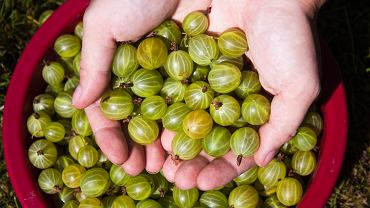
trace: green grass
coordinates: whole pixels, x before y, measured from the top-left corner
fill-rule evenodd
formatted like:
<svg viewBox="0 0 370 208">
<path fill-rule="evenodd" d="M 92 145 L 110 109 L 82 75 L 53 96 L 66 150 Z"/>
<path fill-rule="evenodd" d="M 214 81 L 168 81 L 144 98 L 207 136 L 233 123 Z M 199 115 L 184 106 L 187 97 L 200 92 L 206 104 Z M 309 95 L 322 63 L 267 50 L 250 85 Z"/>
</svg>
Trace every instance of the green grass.
<svg viewBox="0 0 370 208">
<path fill-rule="evenodd" d="M 370 95 L 370 10 L 368 0 L 349 1 L 345 0 L 332 0 L 323 7 L 319 15 L 318 28 L 320 33 L 327 41 L 341 68 L 346 88 L 349 112 L 349 134 L 347 151 L 341 174 L 336 187 L 327 203 L 327 207 L 370 207 L 369 197 L 370 193 Z M 18 58 L 25 45 L 38 26 L 37 18 L 45 9 L 56 8 L 63 0 L 0 0 L 0 24 L 2 28 L 0 32 L 0 128 L 2 123 L 2 116 L 4 97 L 9 80 Z M 5 166 L 3 154 L 0 150 L 0 207 L 20 207 L 11 188 Z M 2 149 L 0 132 L 0 148 Z"/>
</svg>

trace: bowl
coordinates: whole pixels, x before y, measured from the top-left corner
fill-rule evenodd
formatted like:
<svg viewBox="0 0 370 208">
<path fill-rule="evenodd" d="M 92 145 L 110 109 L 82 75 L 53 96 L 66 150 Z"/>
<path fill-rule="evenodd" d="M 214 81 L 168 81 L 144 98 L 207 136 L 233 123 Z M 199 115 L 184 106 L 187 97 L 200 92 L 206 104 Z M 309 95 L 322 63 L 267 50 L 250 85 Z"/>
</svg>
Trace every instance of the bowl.
<svg viewBox="0 0 370 208">
<path fill-rule="evenodd" d="M 27 152 L 32 140 L 26 129 L 26 121 L 32 110 L 32 101 L 34 96 L 42 92 L 46 85 L 42 80 L 40 64 L 44 57 L 53 54 L 53 45 L 56 38 L 62 34 L 72 32 L 76 24 L 81 21 L 85 10 L 89 4 L 89 0 L 81 0 L 77 1 L 69 0 L 58 9 L 54 13 L 40 28 L 32 38 L 23 52 L 14 71 L 6 96 L 3 121 L 3 142 L 6 165 L 11 182 L 22 207 L 35 207 L 39 208 L 56 207 L 56 201 L 49 195 L 44 194 L 38 187 L 37 176 L 40 171 L 33 167 L 28 160 Z M 317 103 L 323 116 L 324 128 L 321 136 L 317 167 L 308 184 L 303 198 L 298 207 L 302 208 L 323 207 L 335 184 L 340 171 L 345 152 L 347 133 L 347 110 L 344 87 L 341 78 L 339 68 L 325 42 L 321 41 L 322 77 L 322 93 Z"/>
</svg>

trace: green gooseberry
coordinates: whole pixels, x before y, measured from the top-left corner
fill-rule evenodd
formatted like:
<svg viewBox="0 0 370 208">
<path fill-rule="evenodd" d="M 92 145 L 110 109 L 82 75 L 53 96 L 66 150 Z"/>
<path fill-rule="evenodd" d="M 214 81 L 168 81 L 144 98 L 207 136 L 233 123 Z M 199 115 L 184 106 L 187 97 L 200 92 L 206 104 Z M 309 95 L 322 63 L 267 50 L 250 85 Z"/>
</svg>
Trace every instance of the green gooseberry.
<svg viewBox="0 0 370 208">
<path fill-rule="evenodd" d="M 144 99 L 141 104 L 140 106 L 140 110 L 143 115 L 147 118 L 151 119 L 152 120 L 157 120 L 162 118 L 166 112 L 167 110 L 167 105 L 165 99 L 160 96 L 156 95 L 152 96 L 150 96 Z"/>
<path fill-rule="evenodd" d="M 203 33 L 207 30 L 209 25 L 207 16 L 203 13 L 199 11 L 195 11 L 190 13 L 184 18 L 182 25 L 183 29 L 187 35 L 191 36 L 195 36 Z"/>
<path fill-rule="evenodd" d="M 172 141 L 171 147 L 174 155 L 174 159 L 176 160 L 180 159 L 181 160 L 190 160 L 194 158 L 199 154 L 202 149 L 202 140 L 198 139 L 192 139 L 182 132 L 177 132 L 176 135 Z"/>
<path fill-rule="evenodd" d="M 55 99 L 54 104 L 54 108 L 57 114 L 62 117 L 65 118 L 71 118 L 73 114 L 77 109 L 72 105 L 72 93 L 70 92 L 60 92 Z"/>
<path fill-rule="evenodd" d="M 41 111 L 41 112 L 31 114 L 28 118 L 27 121 L 27 127 L 28 131 L 32 136 L 33 137 L 37 137 L 39 138 L 44 136 L 44 131 L 43 131 L 46 127 L 51 121 L 51 119 L 49 115 L 44 112 Z"/>
<path fill-rule="evenodd" d="M 134 106 L 132 99 L 132 98 L 128 92 L 124 89 L 122 89 L 118 88 L 118 89 L 111 90 L 104 93 L 101 99 L 100 104 L 100 108 L 103 112 L 104 116 L 112 120 L 120 120 L 125 119 L 133 112 Z"/>
<path fill-rule="evenodd" d="M 49 141 L 44 139 L 40 139 L 33 142 L 28 150 L 28 158 L 32 165 L 40 169 L 44 169 L 52 167 L 55 163 L 57 159 L 57 151 L 56 147 L 53 143 Z"/>
<path fill-rule="evenodd" d="M 186 104 L 181 102 L 177 102 L 169 106 L 165 115 L 163 116 L 162 121 L 164 128 L 166 128 L 172 131 L 182 131 L 183 126 L 182 125 L 185 117 L 191 110 L 192 109 L 188 108 Z"/>
<path fill-rule="evenodd" d="M 154 121 L 147 118 L 141 115 L 139 115 L 131 119 L 128 125 L 128 132 L 129 134 L 131 139 L 135 142 L 139 144 L 145 145 L 153 143 L 157 138 L 159 134 L 159 129 L 158 124 Z"/>
<path fill-rule="evenodd" d="M 213 125 L 213 120 L 209 113 L 203 110 L 196 110 L 188 113 L 185 117 L 183 121 L 183 130 L 190 138 L 195 139 L 201 139 L 205 137 L 211 132 Z"/>
<path fill-rule="evenodd" d="M 184 100 L 188 107 L 192 109 L 193 110 L 203 109 L 203 110 L 208 108 L 209 107 L 214 96 L 214 92 L 211 88 L 209 84 L 203 81 L 196 81 L 188 86 L 185 92 Z"/>
<path fill-rule="evenodd" d="M 270 114 L 271 109 L 271 105 L 269 100 L 263 96 L 259 94 L 251 94 L 246 97 L 242 104 L 241 112 L 243 117 L 249 124 L 254 125 L 262 125 L 268 121 Z"/>
<path fill-rule="evenodd" d="M 151 37 L 143 40 L 140 43 L 137 50 L 137 59 L 140 65 L 144 68 L 150 70 L 156 69 L 160 67 L 164 64 L 165 64 L 167 58 L 168 52 L 166 44 L 159 38 L 155 37 Z"/>
<path fill-rule="evenodd" d="M 44 133 L 44 137 L 48 140 L 52 142 L 58 142 L 64 139 L 65 135 L 66 132 L 64 127 L 61 123 L 57 122 L 49 122 L 47 126 L 43 129 Z"/>
<path fill-rule="evenodd" d="M 109 175 L 107 171 L 101 168 L 91 168 L 84 173 L 81 178 L 80 184 L 80 188 L 83 194 L 84 193 L 86 196 L 91 197 L 98 197 L 103 195 L 108 189 L 110 185 Z"/>
<path fill-rule="evenodd" d="M 220 95 L 212 100 L 212 104 L 210 106 L 210 113 L 214 121 L 218 124 L 224 126 L 228 126 L 233 124 L 239 119 L 241 114 L 240 111 L 240 107 L 239 103 L 236 99 L 231 96 L 227 95 Z"/>
<path fill-rule="evenodd" d="M 200 34 L 191 38 L 189 42 L 188 51 L 190 56 L 196 64 L 203 66 L 210 65 L 214 59 L 218 57 L 219 52 L 217 44 L 215 40 L 212 36 L 204 35 L 206 34 Z"/>
<path fill-rule="evenodd" d="M 249 127 L 243 127 L 238 129 L 231 135 L 230 144 L 231 149 L 237 157 L 237 165 L 240 165 L 241 161 L 242 161 L 243 157 L 247 157 L 251 156 L 258 150 L 260 142 L 258 133 L 253 129 Z"/>
<path fill-rule="evenodd" d="M 115 53 L 112 64 L 112 71 L 115 75 L 119 77 L 123 77 L 131 75 L 134 71 L 138 69 L 139 65 L 136 55 L 137 53 L 136 49 L 133 45 L 124 43 L 118 46 Z"/>
<path fill-rule="evenodd" d="M 178 51 L 173 51 L 168 55 L 166 63 L 165 62 L 164 67 L 168 75 L 172 78 L 179 81 L 187 79 L 192 74 L 193 70 L 194 64 L 188 52 L 181 50 L 176 50 Z"/>
<path fill-rule="evenodd" d="M 54 97 L 48 94 L 39 94 L 41 95 L 37 95 L 33 100 L 33 108 L 34 112 L 38 113 L 38 112 L 42 111 L 46 113 L 51 116 L 54 114 Z"/>
<path fill-rule="evenodd" d="M 212 89 L 217 92 L 222 93 L 227 93 L 231 92 L 236 89 L 239 85 L 241 81 L 241 73 L 239 69 L 239 68 L 232 64 L 228 63 L 223 63 L 219 64 L 215 64 L 212 68 L 208 75 L 208 81 Z"/>
<path fill-rule="evenodd" d="M 76 111 L 75 111 L 72 117 L 72 122 L 71 120 L 72 125 L 72 129 L 78 134 L 84 136 L 88 136 L 92 135 L 92 130 L 90 126 L 89 122 L 84 110 L 78 110 Z"/>
<path fill-rule="evenodd" d="M 232 28 L 223 32 L 218 38 L 218 46 L 221 53 L 226 56 L 231 57 L 238 57 L 244 54 L 248 49 L 248 45 L 245 33 L 242 31 L 236 28 Z"/>
<path fill-rule="evenodd" d="M 241 72 L 242 76 L 241 82 L 240 84 L 234 91 L 237 96 L 242 99 L 245 99 L 248 95 L 252 94 L 257 93 L 261 90 L 261 84 L 259 81 L 258 75 L 256 72 L 252 71 L 243 71 Z"/>
<path fill-rule="evenodd" d="M 227 128 L 219 126 L 215 126 L 209 134 L 203 139 L 202 146 L 203 150 L 209 155 L 215 157 L 221 157 L 227 153 L 230 149 L 230 142 L 231 134 L 229 130 Z"/>
<path fill-rule="evenodd" d="M 170 104 L 183 101 L 185 96 L 185 93 L 187 88 L 187 84 L 184 82 L 172 79 L 173 78 L 167 78 L 163 84 L 163 86 L 161 90 L 160 91 L 160 95 L 165 98 L 166 102 L 166 103 Z"/>
<path fill-rule="evenodd" d="M 255 188 L 249 185 L 242 185 L 237 187 L 230 193 L 230 195 L 228 200 L 229 204 L 229 207 L 238 208 L 256 208 L 259 202 L 259 198 L 258 193 Z"/>
<path fill-rule="evenodd" d="M 62 175 L 61 174 L 58 170 L 51 168 L 46 169 L 42 170 L 38 177 L 38 184 L 42 191 L 48 194 L 54 194 L 60 192 L 63 187 Z"/>
<path fill-rule="evenodd" d="M 67 35 L 62 35 L 58 37 L 54 44 L 54 49 L 58 55 L 62 57 L 63 58 L 71 58 L 75 56 L 80 52 L 81 46 L 81 41 L 78 37 L 74 35 L 66 34 Z"/>
<path fill-rule="evenodd" d="M 132 82 L 132 86 L 131 89 L 137 96 L 144 97 L 148 97 L 157 94 L 162 89 L 163 83 L 163 79 L 161 75 L 157 70 L 152 70 L 140 69 L 135 72 L 131 78 Z"/>
<path fill-rule="evenodd" d="M 57 62 L 49 62 L 51 63 L 46 63 L 42 70 L 42 76 L 45 81 L 46 82 L 51 85 L 56 85 L 62 83 L 65 77 L 65 70 L 62 64 L 61 64 Z"/>
</svg>

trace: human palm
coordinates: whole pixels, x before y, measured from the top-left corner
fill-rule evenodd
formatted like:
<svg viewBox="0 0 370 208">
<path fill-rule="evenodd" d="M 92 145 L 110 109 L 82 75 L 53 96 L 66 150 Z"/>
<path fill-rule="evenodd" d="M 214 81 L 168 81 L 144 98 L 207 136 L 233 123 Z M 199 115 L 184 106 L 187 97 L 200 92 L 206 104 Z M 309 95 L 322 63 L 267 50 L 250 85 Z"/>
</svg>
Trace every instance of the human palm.
<svg viewBox="0 0 370 208">
<path fill-rule="evenodd" d="M 245 31 L 250 48 L 246 55 L 250 58 L 259 74 L 261 83 L 265 90 L 274 95 L 270 119 L 259 131 L 261 138 L 261 145 L 254 157 L 244 158 L 240 166 L 236 165 L 236 156 L 231 152 L 227 153 L 224 157 L 215 159 L 203 153 L 192 160 L 175 164 L 169 156 L 165 161 L 165 153 L 163 147 L 166 151 L 171 152 L 171 143 L 174 133 L 167 130 L 163 132 L 161 140 L 145 147 L 131 143 L 129 149 L 125 140 L 119 123 L 104 118 L 97 104 L 93 102 L 99 98 L 105 89 L 109 80 L 108 70 L 115 47 L 114 41 L 136 40 L 172 14 L 172 18 L 180 22 L 187 13 L 196 10 L 206 10 L 212 2 L 199 0 L 200 1 L 180 1 L 178 5 L 164 5 L 159 2 L 147 1 L 144 8 L 152 8 L 147 11 L 140 5 L 130 2 L 134 5 L 124 10 L 105 8 L 107 19 L 99 20 L 94 15 L 96 11 L 101 11 L 97 5 L 92 5 L 84 20 L 85 27 L 82 54 L 82 64 L 80 89 L 75 93 L 74 104 L 78 107 L 83 108 L 89 105 L 86 110 L 88 116 L 99 146 L 112 162 L 119 164 L 130 174 L 136 175 L 145 169 L 150 172 L 157 172 L 163 167 L 163 173 L 169 181 L 175 182 L 177 186 L 184 189 L 196 187 L 205 190 L 216 188 L 223 185 L 255 164 L 264 165 L 270 161 L 280 146 L 291 138 L 302 120 L 308 108 L 319 92 L 319 85 L 316 56 L 313 35 L 310 24 L 313 9 L 306 5 L 295 1 L 287 1 L 275 3 L 270 1 L 237 0 L 232 3 L 226 0 L 213 0 L 211 13 L 209 15 L 210 22 L 209 31 L 215 35 L 231 27 L 237 27 Z M 135 18 L 130 17 L 131 12 L 135 12 Z M 97 27 L 100 22 L 101 26 Z"/>
<path fill-rule="evenodd" d="M 191 188 L 196 186 L 204 190 L 214 189 L 228 182 L 256 163 L 261 166 L 266 165 L 275 155 L 279 147 L 291 138 L 300 124 L 307 110 L 319 92 L 319 82 L 317 68 L 317 62 L 313 34 L 310 24 L 310 14 L 298 2 L 275 3 L 271 2 L 267 3 L 261 2 L 249 6 L 250 1 L 236 1 L 231 5 L 229 1 L 217 0 L 212 2 L 212 11 L 209 16 L 210 20 L 209 30 L 216 35 L 229 28 L 238 27 L 246 32 L 250 49 L 246 54 L 250 58 L 259 74 L 260 81 L 264 89 L 273 95 L 270 118 L 268 122 L 260 128 L 261 145 L 254 157 L 243 159 L 242 164 L 238 167 L 235 161 L 237 156 L 230 152 L 222 158 L 214 159 L 203 153 L 193 161 L 187 161 L 176 166 L 168 157 L 163 169 L 165 176 L 182 188 Z M 169 151 L 171 138 L 175 135 L 170 132 L 164 132 L 162 143 L 165 149 Z"/>
</svg>

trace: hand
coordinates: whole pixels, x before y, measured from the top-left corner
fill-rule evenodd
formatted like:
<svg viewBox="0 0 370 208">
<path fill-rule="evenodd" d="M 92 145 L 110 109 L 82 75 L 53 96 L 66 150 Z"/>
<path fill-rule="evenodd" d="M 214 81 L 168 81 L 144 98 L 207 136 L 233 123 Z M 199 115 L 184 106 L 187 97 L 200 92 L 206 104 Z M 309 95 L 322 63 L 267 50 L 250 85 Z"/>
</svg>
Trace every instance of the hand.
<svg viewBox="0 0 370 208">
<path fill-rule="evenodd" d="M 84 16 L 84 22 L 83 41 L 80 77 L 80 83 L 75 92 L 73 98 L 73 105 L 78 108 L 84 108 L 88 117 L 98 145 L 109 160 L 116 164 L 121 164 L 125 171 L 132 175 L 136 175 L 143 171 L 144 167 L 148 172 L 157 172 L 161 169 L 165 159 L 165 154 L 159 139 L 150 145 L 145 146 L 145 152 L 143 146 L 132 143 L 127 144 L 119 122 L 110 120 L 105 118 L 99 108 L 98 100 L 106 89 L 110 81 L 110 67 L 113 55 L 116 48 L 116 42 L 127 41 L 136 41 L 144 35 L 149 32 L 167 18 L 171 18 L 172 14 L 174 19 L 183 19 L 186 14 L 194 10 L 204 10 L 208 7 L 210 2 L 202 0 L 194 1 L 181 1 L 179 4 L 178 0 L 104 0 L 96 0 L 91 2 Z"/>
<path fill-rule="evenodd" d="M 276 2 L 265 0 L 237 0 L 232 3 L 227 0 L 212 0 L 212 10 L 209 16 L 210 20 L 209 31 L 217 34 L 231 27 L 238 27 L 246 32 L 250 49 L 246 55 L 250 58 L 259 74 L 260 81 L 264 89 L 274 95 L 271 105 L 271 113 L 269 121 L 259 129 L 261 144 L 254 157 L 244 158 L 240 166 L 235 165 L 236 157 L 231 151 L 222 158 L 214 159 L 203 154 L 190 161 L 184 161 L 177 165 L 168 157 L 163 167 L 163 171 L 167 179 L 175 183 L 179 187 L 185 189 L 197 187 L 203 190 L 209 190 L 222 186 L 255 164 L 263 167 L 274 157 L 281 145 L 288 141 L 295 133 L 309 107 L 317 96 L 319 92 L 318 68 L 313 33 L 310 23 L 316 10 L 322 2 L 309 0 L 299 1 L 282 1 Z M 162 136 L 162 145 L 167 151 L 171 151 L 171 143 L 174 133 L 165 130 Z"/>
</svg>

